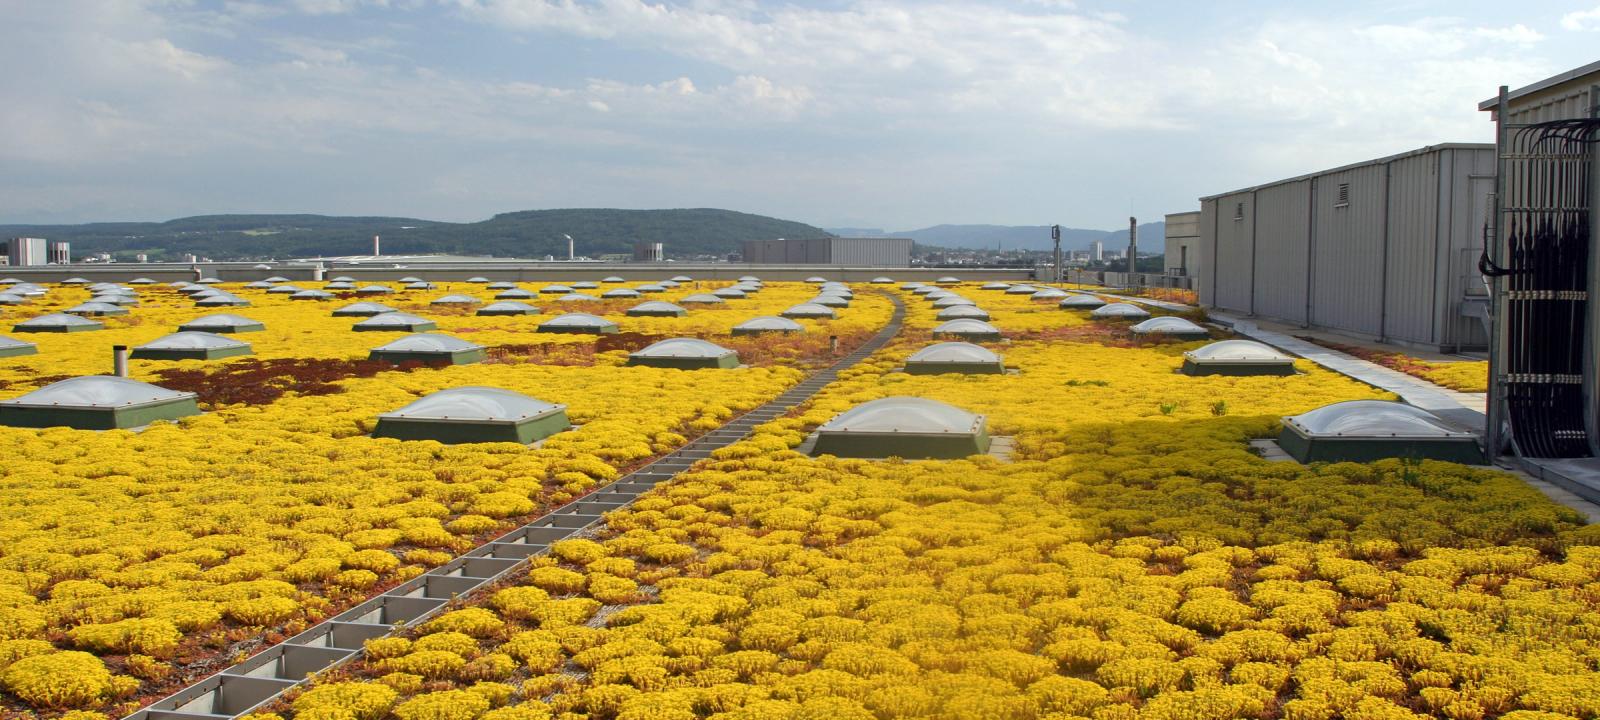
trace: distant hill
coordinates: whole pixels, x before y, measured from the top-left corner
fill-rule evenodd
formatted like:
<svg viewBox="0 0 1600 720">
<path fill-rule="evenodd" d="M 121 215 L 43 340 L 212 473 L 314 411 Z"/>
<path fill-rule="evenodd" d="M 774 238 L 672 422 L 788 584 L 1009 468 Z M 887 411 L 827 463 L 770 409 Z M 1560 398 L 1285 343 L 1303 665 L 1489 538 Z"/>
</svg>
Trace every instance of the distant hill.
<svg viewBox="0 0 1600 720">
<path fill-rule="evenodd" d="M 917 244 L 947 248 L 992 249 L 998 246 L 1005 250 L 1048 250 L 1053 248 L 1049 226 L 959 225 L 937 225 L 920 229 L 887 233 L 895 237 L 911 237 Z M 1100 240 L 1107 248 L 1124 247 L 1127 242 L 1127 229 L 1111 231 L 1063 227 L 1062 232 L 1062 249 L 1067 250 L 1087 250 L 1093 241 Z M 1139 225 L 1140 245 L 1146 248 L 1155 248 L 1164 242 L 1164 221 Z M 835 228 L 830 230 L 840 236 L 869 236 L 864 228 Z"/>
<path fill-rule="evenodd" d="M 802 223 L 720 209 L 623 210 L 619 209 L 560 209 L 512 212 L 474 223 L 451 223 L 400 217 L 354 217 L 286 214 L 197 216 L 156 223 L 116 222 L 73 225 L 0 225 L 0 237 L 31 236 L 70 241 L 75 255 L 107 251 L 123 259 L 144 252 L 153 260 L 170 260 L 188 253 L 219 259 L 256 259 L 369 254 L 372 235 L 381 235 L 384 254 L 447 254 L 537 258 L 547 255 L 566 256 L 565 233 L 575 237 L 578 253 L 592 257 L 610 253 L 631 253 L 634 241 L 663 242 L 669 257 L 738 252 L 740 240 L 827 237 L 828 232 Z"/>
</svg>

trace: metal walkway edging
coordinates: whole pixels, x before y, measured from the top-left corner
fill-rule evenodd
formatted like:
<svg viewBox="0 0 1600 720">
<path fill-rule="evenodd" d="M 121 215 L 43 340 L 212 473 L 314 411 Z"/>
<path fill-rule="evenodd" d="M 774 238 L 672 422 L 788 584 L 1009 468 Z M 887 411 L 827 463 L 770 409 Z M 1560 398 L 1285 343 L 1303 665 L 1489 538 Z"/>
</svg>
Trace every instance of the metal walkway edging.
<svg viewBox="0 0 1600 720">
<path fill-rule="evenodd" d="M 906 307 L 897 295 L 875 288 L 871 290 L 894 303 L 891 320 L 870 339 L 832 365 L 809 376 L 779 396 L 606 485 L 555 508 L 541 516 L 430 571 L 317 624 L 249 658 L 206 677 L 127 716 L 122 720 L 229 720 L 255 712 L 308 681 L 312 675 L 330 670 L 363 656 L 365 640 L 384 637 L 423 622 L 440 613 L 452 601 L 485 588 L 527 567 L 530 559 L 547 551 L 548 545 L 603 525 L 603 513 L 626 507 L 644 493 L 672 479 L 716 450 L 748 437 L 755 427 L 785 414 L 837 379 L 839 371 L 853 366 L 887 344 L 902 329 Z"/>
</svg>

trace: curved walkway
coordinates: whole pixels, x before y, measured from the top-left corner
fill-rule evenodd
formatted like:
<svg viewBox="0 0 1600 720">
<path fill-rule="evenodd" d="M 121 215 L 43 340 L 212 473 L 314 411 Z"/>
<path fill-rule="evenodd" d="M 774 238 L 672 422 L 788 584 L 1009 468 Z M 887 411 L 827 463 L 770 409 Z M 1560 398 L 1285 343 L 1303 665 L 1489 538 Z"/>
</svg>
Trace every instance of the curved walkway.
<svg viewBox="0 0 1600 720">
<path fill-rule="evenodd" d="M 894 293 L 872 290 L 895 304 L 890 322 L 864 344 L 829 367 L 814 374 L 771 401 L 724 424 L 717 429 L 587 495 L 574 500 L 431 571 L 314 626 L 301 633 L 127 716 L 124 720 L 218 720 L 246 715 L 306 681 L 309 674 L 325 671 L 362 656 L 365 640 L 383 637 L 437 615 L 452 600 L 484 588 L 524 568 L 530 558 L 544 553 L 550 544 L 603 526 L 603 513 L 625 507 L 657 485 L 670 480 L 716 450 L 747 437 L 757 425 L 781 417 L 838 378 L 838 373 L 866 358 L 898 334 L 904 322 L 905 305 Z"/>
</svg>

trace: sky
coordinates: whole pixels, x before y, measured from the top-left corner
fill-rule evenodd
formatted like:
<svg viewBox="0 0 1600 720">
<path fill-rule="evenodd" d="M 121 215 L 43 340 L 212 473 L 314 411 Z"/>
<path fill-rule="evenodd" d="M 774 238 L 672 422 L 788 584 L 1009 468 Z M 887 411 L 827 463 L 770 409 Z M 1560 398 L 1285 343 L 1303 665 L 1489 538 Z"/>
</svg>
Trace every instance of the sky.
<svg viewBox="0 0 1600 720">
<path fill-rule="evenodd" d="M 474 221 L 512 210 L 572 207 L 718 207 L 837 227 L 907 230 L 943 223 L 1048 224 L 1109 229 L 1199 207 L 1197 197 L 1443 142 L 1492 142 L 1492 124 L 1475 106 L 1503 84 L 1515 87 L 1600 59 L 1600 8 L 1595 2 L 1250 1 L 1016 0 L 1012 2 L 671 0 L 0 0 L 0 224 L 146 220 L 235 212 L 300 212 Z"/>
</svg>

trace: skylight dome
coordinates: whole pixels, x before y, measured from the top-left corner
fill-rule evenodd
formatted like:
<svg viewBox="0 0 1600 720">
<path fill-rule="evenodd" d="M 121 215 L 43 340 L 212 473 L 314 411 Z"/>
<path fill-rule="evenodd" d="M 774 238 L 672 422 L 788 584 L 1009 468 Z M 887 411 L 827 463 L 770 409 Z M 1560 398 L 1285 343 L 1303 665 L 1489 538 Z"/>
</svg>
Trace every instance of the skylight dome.
<svg viewBox="0 0 1600 720">
<path fill-rule="evenodd" d="M 565 313 L 544 322 L 538 326 L 538 332 L 589 334 L 613 334 L 618 332 L 618 327 L 616 323 L 601 317 L 586 313 Z"/>
<path fill-rule="evenodd" d="M 990 319 L 990 314 L 975 305 L 958 305 L 940 310 L 935 316 L 937 320 L 944 321 L 960 319 L 973 319 L 986 321 Z"/>
<path fill-rule="evenodd" d="M 289 282 L 289 278 L 284 277 L 280 276 L 273 276 L 265 279 L 266 282 L 275 283 L 280 283 Z"/>
<path fill-rule="evenodd" d="M 686 296 L 677 301 L 681 304 L 724 304 L 724 300 L 714 295 L 706 293 L 699 293 Z"/>
<path fill-rule="evenodd" d="M 63 313 L 57 313 L 36 317 L 17 323 L 12 329 L 17 332 L 75 332 L 101 330 L 105 327 L 103 323 L 76 315 Z"/>
<path fill-rule="evenodd" d="M 938 292 L 948 292 L 942 290 L 936 286 L 930 285 L 920 285 L 912 290 L 913 293 L 920 296 L 925 296 L 931 293 Z"/>
<path fill-rule="evenodd" d="M 144 277 L 140 277 L 129 281 L 129 284 L 136 285 L 149 285 L 157 283 L 152 279 Z"/>
<path fill-rule="evenodd" d="M 1162 335 L 1187 338 L 1200 338 L 1209 337 L 1209 330 L 1185 318 L 1168 316 L 1150 318 L 1131 327 L 1132 332 L 1143 335 Z"/>
<path fill-rule="evenodd" d="M 107 376 L 83 376 L 57 382 L 10 400 L 0 401 L 0 424 L 21 427 L 50 427 L 63 426 L 81 429 L 108 429 L 138 427 L 157 420 L 170 420 L 199 413 L 195 394 L 170 390 L 127 378 Z"/>
<path fill-rule="evenodd" d="M 484 282 L 488 282 L 488 283 L 487 288 L 493 290 L 505 290 L 514 289 L 518 287 L 516 283 L 507 281 L 501 281 L 489 282 L 485 278 Z"/>
<path fill-rule="evenodd" d="M 870 401 L 840 414 L 818 428 L 814 454 L 847 457 L 957 458 L 987 452 L 989 444 L 985 417 L 936 401 L 913 397 L 897 396 Z"/>
<path fill-rule="evenodd" d="M 490 304 L 478 309 L 476 314 L 480 316 L 507 316 L 539 314 L 540 308 L 528 304 L 516 301 L 502 301 Z"/>
<path fill-rule="evenodd" d="M 304 289 L 294 285 L 288 284 L 273 286 L 265 291 L 270 294 L 278 294 L 291 295 L 298 292 L 302 292 Z"/>
<path fill-rule="evenodd" d="M 601 296 L 604 299 L 615 299 L 636 298 L 640 296 L 639 292 L 635 290 L 627 288 L 615 288 L 604 292 Z"/>
<path fill-rule="evenodd" d="M 923 374 L 960 373 L 967 374 L 997 374 L 1005 372 L 999 355 L 983 347 L 965 342 L 953 341 L 936 343 L 921 349 L 907 358 L 905 370 L 910 374 Z"/>
<path fill-rule="evenodd" d="M 255 289 L 262 290 L 271 288 L 275 284 L 262 280 L 264 281 L 256 281 L 248 283 L 244 286 L 247 289 Z"/>
<path fill-rule="evenodd" d="M 974 319 L 956 319 L 944 323 L 934 328 L 933 333 L 934 337 L 953 337 L 970 340 L 1001 340 L 1001 333 L 997 328 L 987 322 Z"/>
<path fill-rule="evenodd" d="M 802 325 L 788 318 L 769 316 L 761 316 L 742 322 L 731 329 L 731 335 L 756 335 L 766 333 L 802 333 L 806 330 Z"/>
<path fill-rule="evenodd" d="M 599 287 L 598 283 L 591 281 L 579 281 L 571 284 L 572 289 L 595 289 Z"/>
<path fill-rule="evenodd" d="M 365 331 L 392 332 L 425 332 L 437 329 L 437 324 L 433 320 L 402 312 L 389 311 L 371 316 L 353 325 L 352 330 L 360 332 Z"/>
<path fill-rule="evenodd" d="M 673 338 L 660 341 L 629 355 L 628 365 L 684 369 L 696 369 L 715 368 L 724 369 L 737 367 L 739 363 L 736 351 L 696 338 Z"/>
<path fill-rule="evenodd" d="M 790 307 L 779 314 L 784 318 L 822 318 L 832 319 L 837 316 L 831 308 L 813 303 L 803 303 Z"/>
<path fill-rule="evenodd" d="M 352 277 L 343 275 L 332 278 L 331 282 L 348 283 L 352 283 L 356 281 L 356 279 Z"/>
<path fill-rule="evenodd" d="M 501 300 L 530 299 L 537 296 L 534 292 L 524 289 L 512 287 L 499 292 L 494 297 Z"/>
<path fill-rule="evenodd" d="M 573 288 L 567 285 L 555 284 L 550 284 L 539 289 L 539 294 L 565 294 L 573 292 Z"/>
<path fill-rule="evenodd" d="M 745 275 L 738 278 L 738 282 L 761 282 L 760 278 L 756 276 L 750 275 Z"/>
<path fill-rule="evenodd" d="M 232 338 L 206 332 L 180 331 L 131 349 L 130 357 L 134 359 L 159 360 L 210 360 L 250 354 L 254 351 L 249 344 Z"/>
<path fill-rule="evenodd" d="M 1006 290 L 1012 286 L 1008 283 L 996 281 L 992 281 L 984 284 L 980 289 L 987 290 Z"/>
<path fill-rule="evenodd" d="M 323 301 L 331 299 L 335 296 L 323 290 L 308 289 L 295 292 L 289 296 L 291 300 L 300 300 Z"/>
<path fill-rule="evenodd" d="M 403 288 L 407 290 L 430 290 L 436 288 L 435 284 L 424 281 L 415 281 L 404 284 Z"/>
<path fill-rule="evenodd" d="M 622 283 L 627 282 L 623 277 L 613 275 L 602 278 L 601 282 L 609 284 Z"/>
<path fill-rule="evenodd" d="M 337 290 L 341 291 L 354 290 L 356 286 L 352 283 L 348 282 L 341 282 L 335 281 L 326 284 L 323 289 L 328 290 Z"/>
<path fill-rule="evenodd" d="M 848 307 L 850 303 L 850 299 L 839 295 L 831 294 L 822 294 L 808 301 L 809 303 L 832 308 L 841 308 Z"/>
<path fill-rule="evenodd" d="M 807 283 L 819 284 L 827 282 L 826 278 L 819 276 L 810 276 L 803 281 Z"/>
<path fill-rule="evenodd" d="M 694 278 L 684 275 L 678 275 L 671 278 L 671 282 L 682 283 L 692 282 Z"/>
<path fill-rule="evenodd" d="M 747 297 L 747 293 L 735 287 L 727 287 L 714 290 L 711 294 L 717 297 L 727 299 L 743 299 Z"/>
<path fill-rule="evenodd" d="M 58 284 L 67 285 L 86 285 L 90 283 L 90 281 L 81 277 L 73 277 L 62 281 Z"/>
<path fill-rule="evenodd" d="M 366 317 L 395 312 L 394 308 L 380 303 L 372 302 L 356 302 L 333 310 L 331 314 L 336 317 L 349 316 Z"/>
<path fill-rule="evenodd" d="M 943 276 L 938 278 L 935 282 L 939 284 L 957 284 L 961 282 L 960 279 L 954 276 Z"/>
<path fill-rule="evenodd" d="M 128 310 L 118 305 L 101 302 L 85 302 L 67 309 L 63 312 L 75 315 L 91 316 L 118 316 L 130 314 Z"/>
<path fill-rule="evenodd" d="M 1029 299 L 1036 300 L 1051 300 L 1063 298 L 1068 295 L 1065 291 L 1055 288 L 1043 288 L 1031 294 Z"/>
<path fill-rule="evenodd" d="M 909 291 L 915 290 L 918 288 L 924 287 L 924 283 L 916 282 L 905 282 L 900 285 L 898 289 Z"/>
<path fill-rule="evenodd" d="M 893 284 L 894 280 L 892 278 L 885 276 L 879 276 L 871 279 L 869 282 L 873 284 Z"/>
<path fill-rule="evenodd" d="M 481 301 L 474 297 L 460 294 L 450 294 L 435 299 L 430 302 L 431 305 L 479 305 Z"/>
<path fill-rule="evenodd" d="M 669 302 L 659 301 L 647 301 L 628 309 L 625 314 L 629 316 L 640 317 L 680 317 L 688 315 L 686 309 Z"/>
<path fill-rule="evenodd" d="M 1291 375 L 1295 372 L 1293 358 L 1265 344 L 1247 340 L 1223 340 L 1184 353 L 1183 372 L 1190 375 Z"/>
<path fill-rule="evenodd" d="M 37 354 L 37 344 L 4 336 L 0 336 L 0 358 L 6 358 Z"/>
<path fill-rule="evenodd" d="M 468 386 L 442 390 L 423 397 L 397 410 L 379 415 L 373 436 L 409 440 L 432 440 L 449 444 L 479 442 L 513 442 L 523 444 L 535 442 L 570 427 L 565 406 L 540 400 L 505 389 L 479 386 Z"/>
<path fill-rule="evenodd" d="M 642 293 L 659 293 L 664 292 L 666 288 L 658 284 L 643 284 L 636 287 L 635 289 Z"/>
<path fill-rule="evenodd" d="M 932 307 L 940 309 L 948 308 L 963 305 L 977 305 L 972 300 L 952 294 L 938 299 L 932 303 Z"/>
<path fill-rule="evenodd" d="M 1092 295 L 1082 294 L 1073 294 L 1061 300 L 1058 304 L 1059 307 L 1065 309 L 1092 309 L 1101 307 L 1107 304 L 1104 301 Z"/>
<path fill-rule="evenodd" d="M 1358 400 L 1335 403 L 1295 416 L 1284 418 L 1279 443 L 1285 451 L 1302 462 L 1333 461 L 1367 462 L 1378 459 L 1396 457 L 1426 458 L 1471 464 L 1484 464 L 1484 458 L 1475 434 L 1454 428 L 1437 416 L 1419 408 L 1399 402 L 1372 400 Z"/>
<path fill-rule="evenodd" d="M 1151 317 L 1149 312 L 1135 305 L 1128 303 L 1113 303 L 1096 308 L 1091 312 L 1091 316 L 1098 318 L 1125 319 L 1137 319 Z"/>
<path fill-rule="evenodd" d="M 11 293 L 0 293 L 0 305 L 18 305 L 26 303 L 27 299 L 25 296 Z"/>
<path fill-rule="evenodd" d="M 491 282 L 488 278 L 480 276 L 475 276 L 467 279 L 467 283 L 482 284 L 486 284 Z"/>
<path fill-rule="evenodd" d="M 429 362 L 444 362 L 450 364 L 466 364 L 480 362 L 487 356 L 484 348 L 452 336 L 428 333 L 419 333 L 399 339 L 374 349 L 369 353 L 369 359 L 398 363 L 415 360 Z"/>
<path fill-rule="evenodd" d="M 413 276 L 407 276 L 402 278 L 397 282 L 404 283 L 414 283 L 425 282 L 421 278 Z"/>
<path fill-rule="evenodd" d="M 233 333 L 263 331 L 266 327 L 261 322 L 241 316 L 232 314 L 213 314 L 194 319 L 180 326 L 179 331 L 194 331 L 216 333 Z"/>
<path fill-rule="evenodd" d="M 96 295 L 87 302 L 108 304 L 115 305 L 135 305 L 139 304 L 137 298 L 130 296 L 117 294 Z"/>
<path fill-rule="evenodd" d="M 1004 290 L 1005 294 L 1012 295 L 1031 295 L 1040 289 L 1032 285 L 1024 284 L 1016 284 L 1009 287 Z"/>
<path fill-rule="evenodd" d="M 380 285 L 368 285 L 357 288 L 356 295 L 367 295 L 392 294 L 396 291 L 386 286 Z"/>
<path fill-rule="evenodd" d="M 556 301 L 561 303 L 584 302 L 597 302 L 601 299 L 595 296 L 582 293 L 578 293 L 574 292 L 557 297 Z"/>
<path fill-rule="evenodd" d="M 678 281 L 670 280 L 663 280 L 656 284 L 664 288 L 677 288 L 680 284 Z"/>
<path fill-rule="evenodd" d="M 199 307 L 244 306 L 249 306 L 251 303 L 247 300 L 231 294 L 218 294 L 198 300 L 195 305 Z"/>
</svg>

